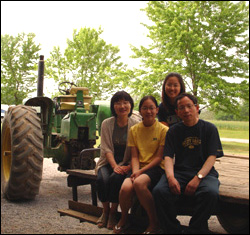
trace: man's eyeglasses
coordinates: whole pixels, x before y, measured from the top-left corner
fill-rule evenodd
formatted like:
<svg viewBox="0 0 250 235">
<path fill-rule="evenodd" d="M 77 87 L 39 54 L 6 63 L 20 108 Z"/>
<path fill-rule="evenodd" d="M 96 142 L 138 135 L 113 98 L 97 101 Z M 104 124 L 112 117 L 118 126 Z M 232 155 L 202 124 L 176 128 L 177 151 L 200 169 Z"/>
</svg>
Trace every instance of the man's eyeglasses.
<svg viewBox="0 0 250 235">
<path fill-rule="evenodd" d="M 196 106 L 196 104 L 189 104 L 184 106 L 180 106 L 177 108 L 179 111 L 183 111 L 186 107 L 189 111 L 193 106 Z"/>
</svg>

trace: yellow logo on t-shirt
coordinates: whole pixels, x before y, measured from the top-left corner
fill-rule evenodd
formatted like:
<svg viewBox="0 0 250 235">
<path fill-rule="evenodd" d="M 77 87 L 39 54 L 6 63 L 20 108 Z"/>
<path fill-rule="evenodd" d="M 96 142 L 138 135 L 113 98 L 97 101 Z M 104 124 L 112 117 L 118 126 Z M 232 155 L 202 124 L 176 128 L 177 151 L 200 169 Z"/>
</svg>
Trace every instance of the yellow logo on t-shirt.
<svg viewBox="0 0 250 235">
<path fill-rule="evenodd" d="M 196 146 L 197 146 L 201 144 L 201 140 L 197 137 L 188 137 L 183 141 L 182 145 L 184 148 L 187 147 L 190 149 L 192 149 Z"/>
</svg>

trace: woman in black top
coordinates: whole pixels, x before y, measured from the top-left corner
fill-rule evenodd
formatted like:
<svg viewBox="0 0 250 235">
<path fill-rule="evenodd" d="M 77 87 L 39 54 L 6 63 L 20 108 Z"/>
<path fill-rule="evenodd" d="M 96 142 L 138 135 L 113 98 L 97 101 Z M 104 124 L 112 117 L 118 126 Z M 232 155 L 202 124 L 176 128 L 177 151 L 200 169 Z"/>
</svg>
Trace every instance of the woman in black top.
<svg viewBox="0 0 250 235">
<path fill-rule="evenodd" d="M 182 76 L 178 73 L 172 72 L 167 75 L 163 83 L 162 90 L 162 103 L 159 105 L 158 120 L 164 124 L 168 126 L 170 126 L 180 121 L 180 118 L 176 115 L 174 105 L 174 101 L 176 97 L 180 94 L 185 92 L 185 87 Z"/>
</svg>

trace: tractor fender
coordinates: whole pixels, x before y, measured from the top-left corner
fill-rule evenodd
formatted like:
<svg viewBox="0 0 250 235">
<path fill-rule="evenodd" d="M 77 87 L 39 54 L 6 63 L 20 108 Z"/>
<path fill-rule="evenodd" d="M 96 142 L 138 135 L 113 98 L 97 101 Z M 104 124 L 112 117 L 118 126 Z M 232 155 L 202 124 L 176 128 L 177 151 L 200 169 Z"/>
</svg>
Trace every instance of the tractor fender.
<svg viewBox="0 0 250 235">
<path fill-rule="evenodd" d="M 50 98 L 46 97 L 36 97 L 32 98 L 26 101 L 24 105 L 33 106 L 48 107 L 49 109 L 53 109 L 54 105 L 53 101 Z"/>
<path fill-rule="evenodd" d="M 45 134 L 48 135 L 50 134 L 52 129 L 53 113 L 53 109 L 55 106 L 54 102 L 49 98 L 47 97 L 35 97 L 30 99 L 25 102 L 25 105 L 30 106 L 40 106 L 41 108 L 41 120 L 44 125 L 43 126 L 43 133 L 47 133 Z"/>
</svg>

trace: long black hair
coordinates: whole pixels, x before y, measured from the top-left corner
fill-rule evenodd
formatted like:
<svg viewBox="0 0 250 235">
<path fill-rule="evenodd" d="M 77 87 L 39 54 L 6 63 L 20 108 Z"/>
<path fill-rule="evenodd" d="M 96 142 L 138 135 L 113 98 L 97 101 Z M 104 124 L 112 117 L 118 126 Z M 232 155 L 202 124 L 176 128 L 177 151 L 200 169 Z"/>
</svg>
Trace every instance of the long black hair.
<svg viewBox="0 0 250 235">
<path fill-rule="evenodd" d="M 181 89 L 180 90 L 180 94 L 185 92 L 185 85 L 182 77 L 179 73 L 173 72 L 172 72 L 168 74 L 165 79 L 162 86 L 162 102 L 167 111 L 169 111 L 171 106 L 169 98 L 166 93 L 165 90 L 166 82 L 167 82 L 169 78 L 173 77 L 177 77 L 180 84 Z"/>
</svg>

